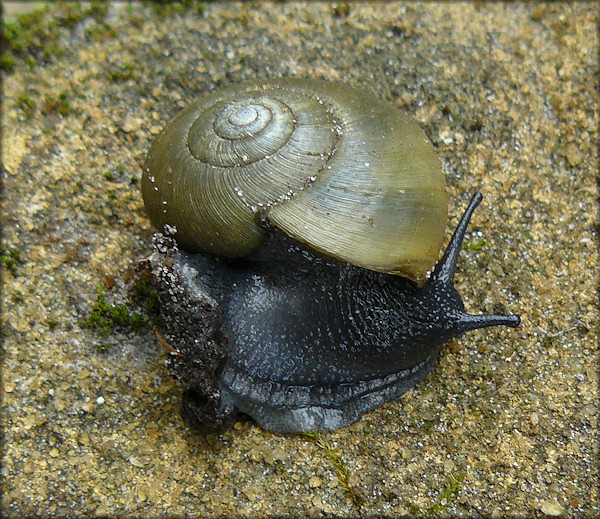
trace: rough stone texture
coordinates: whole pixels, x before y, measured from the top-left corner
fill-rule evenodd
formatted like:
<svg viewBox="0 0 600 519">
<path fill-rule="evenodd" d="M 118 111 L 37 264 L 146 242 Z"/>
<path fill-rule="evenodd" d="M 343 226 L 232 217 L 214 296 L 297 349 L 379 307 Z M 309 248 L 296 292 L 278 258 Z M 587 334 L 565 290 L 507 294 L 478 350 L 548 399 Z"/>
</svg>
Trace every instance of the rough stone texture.
<svg viewBox="0 0 600 519">
<path fill-rule="evenodd" d="M 155 515 L 226 516 L 417 514 L 553 516 L 597 516 L 598 401 L 597 220 L 597 13 L 592 4 L 403 3 L 344 4 L 298 3 L 227 4 L 205 4 L 203 14 L 159 16 L 152 6 L 116 7 L 105 20 L 108 30 L 88 32 L 101 22 L 87 21 L 72 28 L 60 42 L 67 51 L 47 65 L 18 63 L 5 80 L 2 144 L 4 164 L 3 249 L 20 251 L 21 263 L 3 271 L 2 514 L 7 517 L 73 515 Z M 402 397 L 341 430 L 321 435 L 275 435 L 243 420 L 222 434 L 195 435 L 181 422 L 176 405 L 181 393 L 164 368 L 165 355 L 149 326 L 135 333 L 117 327 L 107 338 L 79 325 L 95 302 L 94 284 L 101 282 L 111 303 L 127 303 L 125 285 L 136 262 L 149 254 L 151 230 L 139 193 L 140 166 L 154 134 L 193 96 L 245 78 L 281 76 L 318 77 L 368 88 L 418 120 L 440 153 L 449 185 L 451 230 L 470 195 L 479 188 L 486 198 L 473 219 L 468 246 L 459 263 L 457 286 L 471 312 L 521 313 L 521 330 L 496 329 L 472 333 L 444 348 L 432 375 Z M 65 91 L 71 108 L 61 115 L 47 101 Z M 25 94 L 36 104 L 29 115 L 22 101 Z M 108 351 L 97 351 L 100 344 L 113 345 Z"/>
</svg>

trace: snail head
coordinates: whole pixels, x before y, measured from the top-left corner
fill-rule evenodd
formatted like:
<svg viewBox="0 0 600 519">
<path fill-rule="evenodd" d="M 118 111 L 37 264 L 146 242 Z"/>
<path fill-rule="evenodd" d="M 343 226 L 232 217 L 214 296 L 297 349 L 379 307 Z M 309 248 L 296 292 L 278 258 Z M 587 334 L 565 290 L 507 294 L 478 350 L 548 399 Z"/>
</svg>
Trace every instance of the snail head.
<svg viewBox="0 0 600 519">
<path fill-rule="evenodd" d="M 437 264 L 425 286 L 415 296 L 415 319 L 430 323 L 432 333 L 446 335 L 447 337 L 456 336 L 470 330 L 501 325 L 512 327 L 517 327 L 520 323 L 520 317 L 515 315 L 474 315 L 467 313 L 459 293 L 454 287 L 454 277 L 460 252 L 467 228 L 474 211 L 483 199 L 482 193 L 478 192 L 472 198 L 457 227 L 442 258 Z"/>
</svg>

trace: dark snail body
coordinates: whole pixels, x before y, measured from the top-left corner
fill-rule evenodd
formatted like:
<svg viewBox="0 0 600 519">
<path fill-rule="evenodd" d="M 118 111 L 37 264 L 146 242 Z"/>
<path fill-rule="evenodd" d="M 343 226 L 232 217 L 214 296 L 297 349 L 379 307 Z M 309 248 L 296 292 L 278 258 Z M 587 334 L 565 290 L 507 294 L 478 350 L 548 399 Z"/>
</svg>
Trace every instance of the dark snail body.
<svg viewBox="0 0 600 519">
<path fill-rule="evenodd" d="M 452 285 L 461 244 L 470 218 L 482 195 L 476 195 L 465 213 L 443 257 L 423 287 L 408 278 L 349 263 L 346 256 L 329 255 L 321 243 L 307 245 L 303 238 L 289 233 L 276 214 L 274 222 L 268 212 L 256 210 L 261 244 L 239 258 L 181 251 L 175 242 L 179 235 L 163 212 L 153 217 L 173 238 L 159 233 L 155 239 L 155 251 L 150 260 L 160 291 L 163 337 L 172 353 L 170 363 L 172 372 L 189 387 L 184 395 L 182 414 L 192 425 L 220 426 L 240 411 L 253 417 L 262 427 L 279 432 L 337 428 L 351 423 L 367 411 L 397 397 L 425 377 L 433 367 L 440 344 L 468 330 L 497 325 L 518 326 L 518 316 L 472 316 L 466 313 L 460 297 Z M 145 180 L 144 199 L 151 213 L 160 203 L 148 200 L 148 191 L 156 181 Z M 412 256 L 408 267 L 399 264 L 386 270 L 416 273 Z M 439 197 L 437 186 L 420 196 L 430 201 Z M 161 190 L 177 179 L 167 175 L 162 181 Z M 433 212 L 427 201 L 422 210 Z M 157 175 L 147 167 L 146 177 Z M 187 236 L 180 242 L 187 247 Z M 393 189 L 392 196 L 402 196 Z M 397 203 L 387 203 L 396 210 Z M 372 194 L 365 195 L 369 204 Z M 310 185 L 302 191 L 310 193 Z"/>
</svg>

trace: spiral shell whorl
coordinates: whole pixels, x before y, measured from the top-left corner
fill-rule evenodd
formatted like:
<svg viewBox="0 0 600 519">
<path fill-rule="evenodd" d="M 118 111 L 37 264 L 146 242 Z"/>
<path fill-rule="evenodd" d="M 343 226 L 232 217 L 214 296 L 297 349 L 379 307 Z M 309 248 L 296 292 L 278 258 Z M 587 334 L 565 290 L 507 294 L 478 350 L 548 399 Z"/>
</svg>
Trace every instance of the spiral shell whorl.
<svg viewBox="0 0 600 519">
<path fill-rule="evenodd" d="M 144 168 L 143 193 L 146 207 L 154 225 L 161 230 L 165 223 L 176 226 L 178 243 L 184 248 L 230 257 L 243 257 L 258 247 L 262 239 L 258 216 L 267 216 L 272 223 L 294 238 L 332 256 L 364 267 L 418 277 L 435 263 L 443 236 L 447 207 L 444 180 L 433 148 L 420 128 L 393 108 L 362 92 L 343 86 L 312 80 L 272 80 L 234 86 L 194 102 L 171 122 L 153 144 Z"/>
<path fill-rule="evenodd" d="M 250 164 L 274 154 L 284 146 L 294 131 L 294 119 L 289 107 L 280 101 L 263 97 L 259 99 L 249 99 L 237 100 L 229 105 L 219 104 L 202 113 L 190 128 L 187 143 L 191 153 L 202 163 L 217 167 L 238 167 Z"/>
</svg>

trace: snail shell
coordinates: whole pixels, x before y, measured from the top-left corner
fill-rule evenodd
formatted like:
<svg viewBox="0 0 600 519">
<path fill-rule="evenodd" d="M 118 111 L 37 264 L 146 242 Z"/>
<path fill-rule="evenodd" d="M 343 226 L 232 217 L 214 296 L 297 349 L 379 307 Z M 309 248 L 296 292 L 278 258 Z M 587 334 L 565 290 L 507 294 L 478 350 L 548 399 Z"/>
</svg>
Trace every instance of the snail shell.
<svg viewBox="0 0 600 519">
<path fill-rule="evenodd" d="M 447 216 L 447 200 L 444 177 L 432 145 L 418 125 L 391 105 L 353 88 L 315 80 L 281 79 L 237 85 L 199 99 L 178 114 L 153 143 L 144 168 L 142 187 L 145 206 L 155 227 L 162 230 L 166 224 L 176 227 L 178 244 L 187 251 L 204 252 L 227 258 L 245 257 L 259 248 L 264 236 L 261 221 L 265 220 L 291 237 L 329 256 L 369 269 L 420 279 L 436 262 L 443 238 Z"/>
</svg>

